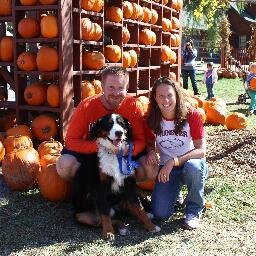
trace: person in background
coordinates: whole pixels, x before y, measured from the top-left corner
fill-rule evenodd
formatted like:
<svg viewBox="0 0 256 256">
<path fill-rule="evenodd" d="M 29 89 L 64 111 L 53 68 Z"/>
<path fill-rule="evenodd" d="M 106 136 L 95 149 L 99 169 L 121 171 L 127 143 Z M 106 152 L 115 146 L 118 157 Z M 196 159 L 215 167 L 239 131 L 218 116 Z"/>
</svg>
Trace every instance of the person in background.
<svg viewBox="0 0 256 256">
<path fill-rule="evenodd" d="M 210 62 L 208 63 L 207 64 L 207 70 L 204 72 L 203 81 L 207 88 L 207 96 L 206 100 L 208 100 L 214 97 L 214 92 L 213 87 L 216 82 L 217 82 L 218 78 L 217 71 L 213 68 L 213 64 L 214 63 Z"/>
<path fill-rule="evenodd" d="M 160 164 L 151 200 L 152 202 L 152 214 L 156 220 L 166 220 L 174 213 L 174 207 L 182 185 L 186 185 L 188 189 L 188 193 L 185 200 L 185 227 L 191 229 L 198 228 L 204 207 L 204 188 L 208 170 L 205 157 L 206 153 L 206 147 L 205 130 L 200 115 L 195 108 L 187 107 L 184 103 L 179 86 L 176 82 L 166 77 L 161 77 L 155 81 L 150 96 L 150 100 L 149 109 L 147 115 L 147 125 L 153 132 L 151 139 L 155 141 L 155 145 L 151 142 L 152 149 L 148 149 L 147 163 L 153 165 L 159 162 L 157 152 L 160 154 Z"/>
<path fill-rule="evenodd" d="M 252 78 L 253 80 L 256 76 L 256 62 L 252 62 L 250 66 L 250 71 L 248 75 L 247 74 L 246 84 L 246 88 L 247 92 L 251 99 L 250 105 L 248 110 L 246 114 L 247 116 L 252 115 L 253 115 L 255 110 L 256 110 L 256 86 L 253 86 L 252 83 Z"/>
<path fill-rule="evenodd" d="M 186 43 L 184 47 L 184 49 L 182 53 L 182 62 L 181 71 L 183 82 L 183 87 L 184 89 L 188 89 L 188 78 L 190 77 L 194 93 L 194 95 L 198 95 L 200 94 L 198 90 L 196 78 L 196 75 L 195 62 L 197 55 L 197 51 L 194 47 L 193 41 L 190 38 Z"/>
</svg>

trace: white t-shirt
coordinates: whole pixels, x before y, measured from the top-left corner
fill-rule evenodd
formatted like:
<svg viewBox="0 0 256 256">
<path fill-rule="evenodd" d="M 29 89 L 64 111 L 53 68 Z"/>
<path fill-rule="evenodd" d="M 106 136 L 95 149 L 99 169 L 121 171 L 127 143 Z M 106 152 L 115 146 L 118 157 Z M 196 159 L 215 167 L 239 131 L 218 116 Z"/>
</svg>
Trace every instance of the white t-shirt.
<svg viewBox="0 0 256 256">
<path fill-rule="evenodd" d="M 155 134 L 157 148 L 159 149 L 160 155 L 160 165 L 163 165 L 171 158 L 182 155 L 195 148 L 194 147 L 193 140 L 202 139 L 205 135 L 204 127 L 200 115 L 196 109 L 192 109 L 188 114 L 187 121 L 183 127 L 181 132 L 177 136 L 174 132 L 175 125 L 174 120 L 170 120 L 162 119 L 161 125 L 162 127 L 162 133 L 158 135 Z"/>
</svg>

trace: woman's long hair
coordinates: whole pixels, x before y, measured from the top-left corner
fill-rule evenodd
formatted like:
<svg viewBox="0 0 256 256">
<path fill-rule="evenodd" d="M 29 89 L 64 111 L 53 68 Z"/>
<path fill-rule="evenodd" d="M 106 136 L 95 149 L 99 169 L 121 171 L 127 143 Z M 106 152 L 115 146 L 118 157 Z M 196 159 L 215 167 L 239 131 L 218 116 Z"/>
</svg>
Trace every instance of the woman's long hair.
<svg viewBox="0 0 256 256">
<path fill-rule="evenodd" d="M 156 97 L 156 90 L 158 86 L 163 84 L 166 85 L 173 87 L 174 90 L 176 94 L 176 100 L 175 117 L 174 121 L 175 125 L 175 133 L 178 134 L 180 133 L 187 119 L 188 108 L 185 106 L 182 94 L 179 86 L 178 83 L 167 77 L 161 77 L 155 81 L 151 91 L 150 94 L 150 102 L 146 118 L 148 126 L 153 130 L 155 134 L 161 134 L 162 130 L 161 124 L 162 118 L 161 110 L 160 109 L 155 99 Z"/>
</svg>

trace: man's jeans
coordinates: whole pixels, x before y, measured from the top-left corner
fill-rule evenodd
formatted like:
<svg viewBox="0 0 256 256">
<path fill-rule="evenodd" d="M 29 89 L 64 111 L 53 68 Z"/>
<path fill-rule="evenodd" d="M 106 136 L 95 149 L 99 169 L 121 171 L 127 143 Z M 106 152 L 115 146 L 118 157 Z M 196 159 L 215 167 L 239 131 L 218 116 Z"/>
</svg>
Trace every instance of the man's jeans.
<svg viewBox="0 0 256 256">
<path fill-rule="evenodd" d="M 183 87 L 184 89 L 188 89 L 188 77 L 190 77 L 193 89 L 195 95 L 199 93 L 197 85 L 196 77 L 196 73 L 195 69 L 189 70 L 182 69 L 181 71 L 182 75 L 183 83 Z"/>
<path fill-rule="evenodd" d="M 185 200 L 185 214 L 193 214 L 197 216 L 201 215 L 204 208 L 204 190 L 205 180 L 208 174 L 208 170 L 205 158 L 200 159 L 191 159 L 186 162 L 183 166 L 178 167 L 174 167 L 170 174 L 169 181 L 165 183 L 160 182 L 156 181 L 156 185 L 152 194 L 152 213 L 156 219 L 161 220 L 166 220 L 172 215 L 174 211 L 174 207 L 182 185 L 185 184 L 188 189 L 188 193 Z"/>
</svg>

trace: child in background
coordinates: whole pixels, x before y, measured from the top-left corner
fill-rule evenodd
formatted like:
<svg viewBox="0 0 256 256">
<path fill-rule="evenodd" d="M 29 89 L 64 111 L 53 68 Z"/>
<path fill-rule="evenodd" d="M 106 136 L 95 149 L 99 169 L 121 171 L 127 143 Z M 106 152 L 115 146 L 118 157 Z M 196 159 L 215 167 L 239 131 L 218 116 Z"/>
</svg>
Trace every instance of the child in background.
<svg viewBox="0 0 256 256">
<path fill-rule="evenodd" d="M 247 77 L 246 82 L 247 92 L 251 99 L 250 105 L 248 110 L 247 112 L 247 116 L 254 114 L 254 112 L 256 109 L 256 88 L 252 87 L 251 82 L 251 81 L 255 76 L 256 78 L 256 62 L 252 62 L 250 66 L 250 72 Z"/>
<path fill-rule="evenodd" d="M 217 82 L 218 78 L 218 77 L 217 73 L 215 69 L 213 69 L 213 64 L 214 63 L 210 62 L 208 63 L 207 64 L 207 69 L 204 74 L 203 81 L 207 88 L 207 95 L 208 93 L 206 100 L 208 100 L 213 97 L 214 97 L 213 85 Z"/>
</svg>

